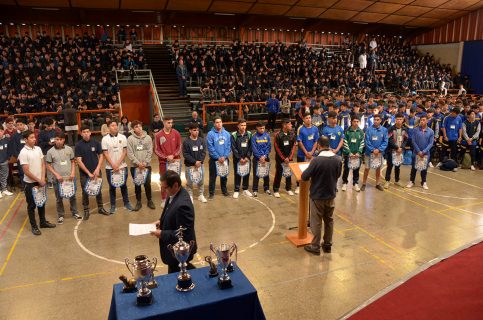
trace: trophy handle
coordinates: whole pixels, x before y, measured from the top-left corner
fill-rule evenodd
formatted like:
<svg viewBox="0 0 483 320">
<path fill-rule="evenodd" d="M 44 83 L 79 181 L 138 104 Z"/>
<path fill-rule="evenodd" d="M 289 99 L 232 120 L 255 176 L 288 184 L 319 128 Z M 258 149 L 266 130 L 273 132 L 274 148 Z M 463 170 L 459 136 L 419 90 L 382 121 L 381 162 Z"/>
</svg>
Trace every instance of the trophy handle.
<svg viewBox="0 0 483 320">
<path fill-rule="evenodd" d="M 125 264 L 128 269 L 134 278 L 134 264 L 130 262 L 128 258 L 125 258 Z M 129 267 L 130 265 L 133 266 L 133 269 L 132 269 Z"/>
<path fill-rule="evenodd" d="M 212 251 L 215 256 L 216 258 L 217 256 L 217 255 L 215 251 L 214 247 L 212 243 L 210 243 L 210 251 Z"/>
<path fill-rule="evenodd" d="M 158 258 L 154 257 L 151 259 L 154 261 L 153 274 L 155 272 L 157 264 L 157 259 Z"/>
<path fill-rule="evenodd" d="M 237 246 L 233 241 L 232 246 L 230 252 L 230 258 L 235 251 L 235 265 L 237 262 L 237 257 L 238 251 Z M 232 261 L 233 263 L 233 260 Z"/>
<path fill-rule="evenodd" d="M 167 247 L 170 252 L 174 258 L 176 258 L 173 247 L 172 243 L 171 245 L 170 243 Z"/>
<path fill-rule="evenodd" d="M 192 240 L 189 242 L 190 248 L 190 254 L 192 253 L 194 249 L 195 242 L 196 241 Z"/>
</svg>

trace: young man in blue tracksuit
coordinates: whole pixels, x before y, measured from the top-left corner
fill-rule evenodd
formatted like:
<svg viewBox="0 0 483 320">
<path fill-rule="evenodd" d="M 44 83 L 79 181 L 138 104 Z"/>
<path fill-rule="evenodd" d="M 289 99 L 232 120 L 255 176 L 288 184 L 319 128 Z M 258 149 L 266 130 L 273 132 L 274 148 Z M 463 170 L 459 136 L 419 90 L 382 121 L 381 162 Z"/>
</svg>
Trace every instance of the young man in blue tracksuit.
<svg viewBox="0 0 483 320">
<path fill-rule="evenodd" d="M 361 189 L 361 192 L 365 190 L 370 167 L 369 166 L 371 153 L 376 156 L 383 155 L 388 145 L 388 130 L 381 125 L 382 120 L 380 114 L 375 114 L 373 118 L 374 122 L 373 126 L 369 127 L 366 132 L 365 143 L 366 148 L 365 151 L 365 160 L 366 166 L 364 171 L 363 182 Z M 381 171 L 382 163 L 381 166 L 376 169 L 376 188 L 381 191 L 385 191 L 384 190 L 383 186 L 379 184 L 381 175 Z"/>
<path fill-rule="evenodd" d="M 312 125 L 310 113 L 306 113 L 303 118 L 303 125 L 298 127 L 297 134 L 297 141 L 298 145 L 297 158 L 297 162 L 302 162 L 309 161 L 313 158 L 317 145 L 317 141 L 319 137 L 319 132 L 318 128 Z M 295 191 L 295 195 L 299 193 L 299 187 L 297 181 L 297 187 Z"/>
<path fill-rule="evenodd" d="M 328 125 L 323 128 L 321 135 L 325 136 L 329 139 L 330 145 L 331 150 L 334 154 L 341 155 L 344 142 L 344 132 L 343 128 L 337 125 L 337 113 L 333 111 L 328 113 Z"/>
<path fill-rule="evenodd" d="M 458 115 L 460 110 L 455 106 L 451 111 L 449 115 L 444 118 L 441 129 L 443 137 L 444 142 L 448 144 L 450 148 L 450 155 L 451 159 L 457 161 L 457 149 L 458 143 L 462 142 L 462 119 Z M 443 148 L 443 152 L 444 156 L 447 156 L 447 149 Z M 439 162 L 438 166 L 441 164 Z"/>
<path fill-rule="evenodd" d="M 258 163 L 262 164 L 266 164 L 270 161 L 269 157 L 271 150 L 271 143 L 269 134 L 265 132 L 265 124 L 262 122 L 258 122 L 256 126 L 257 132 L 252 136 L 251 141 L 253 156 L 253 187 L 252 185 L 253 193 L 253 197 L 257 197 L 258 193 L 258 189 L 259 177 L 256 175 Z M 271 195 L 269 188 L 269 174 L 263 178 L 263 186 L 264 190 L 267 195 Z"/>
<path fill-rule="evenodd" d="M 213 200 L 215 192 L 215 187 L 217 174 L 216 169 L 216 161 L 222 163 L 227 160 L 231 152 L 231 138 L 229 133 L 223 128 L 222 119 L 218 116 L 213 119 L 214 124 L 213 128 L 208 133 L 206 138 L 209 155 L 209 200 Z M 229 196 L 227 188 L 227 177 L 220 177 L 221 188 L 224 196 Z"/>
<path fill-rule="evenodd" d="M 414 151 L 412 159 L 410 178 L 410 182 L 407 184 L 406 188 L 413 188 L 415 180 L 417 171 L 415 166 L 417 159 L 425 156 L 429 156 L 430 149 L 433 145 L 434 141 L 434 131 L 427 126 L 427 116 L 423 115 L 420 119 L 420 125 L 414 130 L 413 141 L 413 149 Z M 423 189 L 427 190 L 429 189 L 426 182 L 427 173 L 427 169 L 421 171 L 421 184 Z"/>
<path fill-rule="evenodd" d="M 266 101 L 266 105 L 268 114 L 268 129 L 273 131 L 275 129 L 276 117 L 277 119 L 277 114 L 280 113 L 280 102 L 276 97 L 275 93 L 273 91 L 270 98 Z"/>
</svg>

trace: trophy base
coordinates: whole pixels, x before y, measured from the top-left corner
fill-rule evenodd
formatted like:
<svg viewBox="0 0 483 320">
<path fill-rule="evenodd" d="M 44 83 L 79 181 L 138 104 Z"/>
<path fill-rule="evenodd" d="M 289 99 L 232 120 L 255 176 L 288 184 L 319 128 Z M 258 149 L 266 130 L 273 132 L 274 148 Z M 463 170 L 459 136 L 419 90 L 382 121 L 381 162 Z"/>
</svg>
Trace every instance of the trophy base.
<svg viewBox="0 0 483 320">
<path fill-rule="evenodd" d="M 148 294 L 142 295 L 137 294 L 137 304 L 138 306 L 142 306 L 151 305 L 153 302 L 153 298 L 151 290 Z"/>
<path fill-rule="evenodd" d="M 229 262 L 231 263 L 227 266 L 226 271 L 230 273 L 234 271 L 234 266 L 232 262 Z"/>
<path fill-rule="evenodd" d="M 220 274 L 218 272 L 214 273 L 213 274 L 210 270 L 209 277 L 211 278 L 216 277 Z"/>
<path fill-rule="evenodd" d="M 152 281 L 151 281 L 147 283 L 147 287 L 150 289 L 157 288 L 158 286 L 157 282 L 154 280 Z"/>
<path fill-rule="evenodd" d="M 178 279 L 178 282 L 176 286 L 176 289 L 181 292 L 186 292 L 190 291 L 194 289 L 195 285 L 192 281 L 190 277 L 189 279 L 183 280 Z"/>
<path fill-rule="evenodd" d="M 233 287 L 231 280 L 231 279 L 226 280 L 222 280 L 220 277 L 218 280 L 218 287 L 223 290 L 224 289 L 228 289 Z"/>
<path fill-rule="evenodd" d="M 124 286 L 122 290 L 123 293 L 131 293 L 136 291 L 138 289 L 134 286 L 135 287 L 130 287 Z"/>
</svg>

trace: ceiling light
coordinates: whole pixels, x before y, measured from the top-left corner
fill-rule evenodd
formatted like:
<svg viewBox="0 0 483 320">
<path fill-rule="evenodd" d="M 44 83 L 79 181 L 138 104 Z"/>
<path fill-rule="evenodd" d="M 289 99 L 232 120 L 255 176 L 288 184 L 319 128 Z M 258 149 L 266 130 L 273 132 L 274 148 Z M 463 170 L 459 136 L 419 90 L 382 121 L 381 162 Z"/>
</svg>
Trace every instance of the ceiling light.
<svg viewBox="0 0 483 320">
<path fill-rule="evenodd" d="M 136 27 L 139 27 L 139 25 L 136 25 Z"/>
<path fill-rule="evenodd" d="M 134 10 L 131 12 L 138 13 L 152 13 L 156 11 L 148 10 Z"/>
<path fill-rule="evenodd" d="M 289 17 L 289 19 L 296 20 L 306 20 L 306 18 L 300 17 Z"/>
<path fill-rule="evenodd" d="M 27 24 L 23 23 L 20 25 L 24 26 Z"/>
<path fill-rule="evenodd" d="M 51 8 L 39 7 L 35 7 L 31 9 L 35 10 L 39 10 L 52 11 L 58 11 L 61 9 L 57 8 Z"/>
<path fill-rule="evenodd" d="M 90 27 L 90 24 L 85 25 L 88 27 Z"/>
<path fill-rule="evenodd" d="M 145 25 L 145 27 L 149 27 L 149 25 Z M 155 27 L 157 27 L 156 25 Z"/>
<path fill-rule="evenodd" d="M 223 16 L 233 16 L 236 14 L 232 13 L 221 13 L 215 12 L 214 15 Z"/>
<path fill-rule="evenodd" d="M 353 23 L 358 24 L 362 24 L 366 25 L 369 23 L 365 22 L 354 21 Z"/>
</svg>

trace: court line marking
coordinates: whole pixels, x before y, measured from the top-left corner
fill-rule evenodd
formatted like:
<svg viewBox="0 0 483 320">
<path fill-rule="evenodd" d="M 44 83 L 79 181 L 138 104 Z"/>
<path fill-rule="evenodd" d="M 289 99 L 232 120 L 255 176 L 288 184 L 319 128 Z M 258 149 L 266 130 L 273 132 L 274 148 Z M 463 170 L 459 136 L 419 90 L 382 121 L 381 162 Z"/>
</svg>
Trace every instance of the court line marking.
<svg viewBox="0 0 483 320">
<path fill-rule="evenodd" d="M 483 187 L 482 187 L 475 185 L 462 181 L 439 174 L 428 170 L 428 173 L 430 173 L 447 179 L 464 184 L 472 187 L 477 188 L 481 190 L 483 190 Z"/>
<path fill-rule="evenodd" d="M 395 270 L 395 268 L 391 265 L 389 264 L 383 259 L 379 256 L 373 253 L 366 248 L 361 246 L 359 248 L 363 250 L 365 252 L 370 256 L 383 265 L 391 269 L 391 270 Z"/>
<path fill-rule="evenodd" d="M 2 224 L 6 218 L 9 214 L 11 210 L 14 206 L 16 202 L 21 194 L 22 193 L 18 193 L 16 197 L 15 197 L 13 201 L 10 205 L 2 219 L 0 221 L 0 225 L 2 225 Z"/>
<path fill-rule="evenodd" d="M 93 252 L 84 246 L 80 240 L 78 233 L 79 227 L 84 220 L 79 220 L 74 228 L 73 234 L 76 241 L 80 248 L 85 252 L 92 256 L 105 261 L 123 265 L 125 265 L 125 262 L 107 258 L 103 256 L 97 254 Z M 263 241 L 273 232 L 276 222 L 275 214 L 270 207 L 260 200 L 252 197 L 248 197 L 255 201 L 256 201 L 263 205 L 270 213 L 272 218 L 272 222 L 271 226 L 267 232 L 257 241 L 253 243 L 246 248 L 237 252 L 242 253 L 249 249 L 254 247 Z M 90 209 L 91 213 L 97 209 Z M 129 196 L 133 197 L 134 195 Z M 122 199 L 117 199 L 120 200 Z"/>
<path fill-rule="evenodd" d="M 458 206 L 452 207 L 456 209 L 456 208 L 467 212 L 471 212 L 469 211 L 461 209 L 464 208 L 477 205 L 483 204 L 483 202 L 474 202 L 476 203 L 471 203 Z M 452 210 L 452 208 L 448 208 L 448 209 L 439 210 L 440 212 Z M 482 215 L 480 214 L 476 213 L 479 215 Z"/>
<path fill-rule="evenodd" d="M 18 205 L 14 213 L 11 217 L 3 231 L 0 235 L 0 240 L 4 237 L 14 220 L 17 215 L 19 212 L 19 210 L 22 205 L 24 200 L 22 200 Z"/>
<path fill-rule="evenodd" d="M 2 276 L 11 257 L 17 245 L 19 239 L 23 231 L 28 220 L 28 217 L 26 217 L 21 227 L 9 252 L 5 261 L 2 266 L 2 267 L 0 270 L 0 276 Z"/>
<path fill-rule="evenodd" d="M 414 190 L 411 190 L 411 192 L 414 192 L 423 194 L 433 196 L 443 197 L 447 198 L 451 198 L 465 200 L 476 200 L 479 198 L 468 197 L 464 197 L 452 196 L 444 195 L 433 193 L 426 192 Z"/>
</svg>

